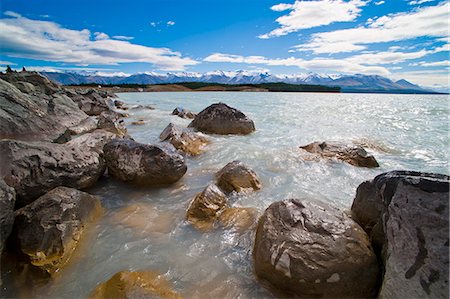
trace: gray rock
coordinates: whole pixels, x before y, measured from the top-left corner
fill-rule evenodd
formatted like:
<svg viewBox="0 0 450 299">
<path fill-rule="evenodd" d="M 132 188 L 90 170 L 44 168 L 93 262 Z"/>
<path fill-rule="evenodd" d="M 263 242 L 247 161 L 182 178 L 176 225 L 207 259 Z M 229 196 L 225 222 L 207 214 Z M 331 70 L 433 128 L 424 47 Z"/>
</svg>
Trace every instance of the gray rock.
<svg viewBox="0 0 450 299">
<path fill-rule="evenodd" d="M 58 187 L 45 194 L 31 204 L 16 211 L 13 231 L 11 235 L 12 242 L 16 247 L 16 249 L 29 259 L 31 264 L 44 270 L 51 274 L 55 273 L 59 269 L 68 261 L 79 242 L 81 236 L 87 225 L 101 215 L 103 211 L 100 202 L 98 198 L 87 193 L 79 191 L 75 189 L 64 187 Z"/>
<path fill-rule="evenodd" d="M 128 135 L 127 130 L 122 119 L 122 115 L 113 111 L 107 111 L 101 113 L 98 120 L 97 126 L 100 128 L 118 135 L 119 136 L 126 136 Z"/>
<path fill-rule="evenodd" d="M 16 72 L 10 73 L 0 74 L 0 79 L 4 80 L 19 88 L 22 92 L 27 93 L 35 93 L 33 92 L 49 95 L 51 95 L 62 91 L 62 88 L 57 84 L 49 80 L 44 76 L 40 75 L 39 73 L 30 71 L 31 72 L 25 71 L 27 72 Z"/>
<path fill-rule="evenodd" d="M 115 139 L 104 146 L 104 156 L 107 163 L 109 174 L 122 181 L 140 185 L 153 185 L 170 184 L 176 182 L 186 173 L 187 169 L 184 159 L 181 155 L 171 152 L 164 148 L 153 145 L 149 145 L 136 142 L 132 140 L 124 139 Z"/>
<path fill-rule="evenodd" d="M 173 110 L 172 115 L 176 115 L 180 117 L 181 118 L 187 119 L 191 119 L 195 118 L 196 115 L 197 114 L 192 112 L 187 109 L 180 107 L 178 107 Z"/>
<path fill-rule="evenodd" d="M 271 204 L 260 218 L 256 234 L 253 253 L 255 273 L 264 282 L 282 296 L 290 296 L 298 298 L 365 298 L 374 296 L 374 288 L 377 280 L 378 268 L 377 260 L 366 234 L 360 226 L 341 211 L 324 203 L 315 202 L 308 200 L 291 199 Z"/>
<path fill-rule="evenodd" d="M 176 126 L 171 122 L 163 131 L 160 135 L 160 140 L 170 142 L 175 148 L 184 152 L 190 155 L 198 155 L 203 152 L 204 149 L 208 142 L 207 138 L 203 134 L 196 132 L 192 132 L 188 130 L 184 130 L 180 127 Z"/>
<path fill-rule="evenodd" d="M 69 128 L 69 132 L 73 135 L 78 135 L 86 133 L 88 133 L 97 129 L 98 120 L 95 117 L 91 116 L 86 118 L 76 125 L 73 126 Z"/>
<path fill-rule="evenodd" d="M 14 189 L 10 187 L 0 178 L 0 255 L 3 250 L 5 242 L 9 235 L 11 231 L 14 221 L 14 206 L 16 198 L 15 191 Z"/>
<path fill-rule="evenodd" d="M 77 104 L 80 109 L 90 116 L 99 115 L 103 112 L 113 111 L 114 107 L 114 102 L 109 97 L 107 93 L 101 92 L 94 89 L 82 90 L 84 89 L 73 89 L 71 90 L 67 90 L 67 95 Z"/>
<path fill-rule="evenodd" d="M 217 180 L 217 184 L 224 192 L 229 193 L 233 191 L 241 192 L 241 191 L 250 189 L 255 190 L 261 189 L 261 183 L 255 172 L 242 162 L 237 160 L 229 163 L 225 166 L 216 174 Z"/>
<path fill-rule="evenodd" d="M 405 171 L 393 171 L 376 176 L 373 181 L 364 182 L 358 188 L 352 207 L 353 218 L 370 234 L 374 246 L 380 253 L 385 268 L 382 286 L 378 298 L 448 298 L 449 276 L 449 194 L 450 177 L 445 175 Z"/>
<path fill-rule="evenodd" d="M 372 168 L 373 167 L 379 167 L 379 165 L 375 158 L 371 155 L 368 155 L 364 148 L 360 146 L 354 145 L 350 145 L 334 142 L 335 143 L 323 142 L 312 142 L 314 143 L 299 147 L 302 149 L 310 153 L 315 154 L 324 159 L 336 159 L 341 160 L 355 166 Z"/>
<path fill-rule="evenodd" d="M 199 113 L 189 125 L 189 127 L 193 127 L 202 132 L 226 135 L 227 134 L 235 134 L 246 135 L 256 130 L 253 121 L 240 111 L 223 103 L 217 103 L 209 106 Z"/>
</svg>

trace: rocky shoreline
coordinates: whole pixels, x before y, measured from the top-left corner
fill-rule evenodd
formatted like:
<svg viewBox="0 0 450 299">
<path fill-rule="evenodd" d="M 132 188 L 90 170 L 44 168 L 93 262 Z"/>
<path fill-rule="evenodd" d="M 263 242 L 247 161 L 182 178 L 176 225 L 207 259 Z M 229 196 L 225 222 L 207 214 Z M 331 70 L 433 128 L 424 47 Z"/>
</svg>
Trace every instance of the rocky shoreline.
<svg viewBox="0 0 450 299">
<path fill-rule="evenodd" d="M 173 110 L 173 115 L 193 119 L 186 129 L 169 124 L 160 135 L 161 142 L 157 144 L 144 144 L 134 141 L 125 128 L 123 120 L 129 109 L 154 109 L 146 106 L 130 106 L 114 98 L 114 94 L 103 90 L 63 88 L 37 73 L 24 71 L 0 74 L 0 248 L 2 252 L 1 272 L 12 271 L 24 281 L 35 285 L 47 283 L 57 271 L 69 262 L 85 230 L 104 215 L 100 198 L 82 191 L 95 185 L 100 178 L 106 176 L 134 186 L 152 186 L 158 188 L 173 184 L 179 180 L 189 171 L 186 160 L 208 150 L 208 134 L 247 135 L 257 130 L 254 122 L 242 112 L 223 103 L 213 104 L 197 114 L 180 107 Z M 299 298 L 448 298 L 449 256 L 449 176 L 409 171 L 391 171 L 359 185 L 350 211 L 342 211 L 332 205 L 305 198 L 287 199 L 272 203 L 260 218 L 253 208 L 233 206 L 228 197 L 243 192 L 256 192 L 264 187 L 256 173 L 241 161 L 231 161 L 218 172 L 214 181 L 193 198 L 186 211 L 186 222 L 202 232 L 218 229 L 245 231 L 252 230 L 256 233 L 253 250 L 254 277 L 277 296 Z M 184 294 L 179 294 L 156 272 L 123 270 L 91 291 L 91 298 L 136 298 L 155 296 L 166 298 L 181 298 Z M 361 147 L 326 141 L 300 146 L 306 160 L 343 161 L 355 167 L 378 167 L 379 163 Z"/>
</svg>

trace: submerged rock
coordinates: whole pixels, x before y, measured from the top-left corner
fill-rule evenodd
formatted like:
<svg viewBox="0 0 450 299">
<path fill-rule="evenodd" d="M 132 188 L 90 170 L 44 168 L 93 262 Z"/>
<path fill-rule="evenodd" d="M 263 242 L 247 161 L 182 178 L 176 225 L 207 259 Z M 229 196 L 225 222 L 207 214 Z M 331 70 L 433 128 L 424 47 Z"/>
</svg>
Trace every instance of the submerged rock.
<svg viewBox="0 0 450 299">
<path fill-rule="evenodd" d="M 145 121 L 143 119 L 139 119 L 139 120 L 131 122 L 132 125 L 145 125 Z"/>
<path fill-rule="evenodd" d="M 253 121 L 240 111 L 223 103 L 217 103 L 209 106 L 199 113 L 189 125 L 189 127 L 193 127 L 202 132 L 226 135 L 227 134 L 235 134 L 246 135 L 256 130 Z"/>
<path fill-rule="evenodd" d="M 191 119 L 195 118 L 196 114 L 186 109 L 181 107 L 178 107 L 173 110 L 172 115 L 176 115 L 182 118 L 187 119 Z"/>
<path fill-rule="evenodd" d="M 247 189 L 257 190 L 261 189 L 261 185 L 260 181 L 255 172 L 242 162 L 237 160 L 229 163 L 224 167 L 216 174 L 217 180 L 217 184 L 224 192 L 229 193 L 233 191 L 240 192 Z"/>
<path fill-rule="evenodd" d="M 353 217 L 367 232 L 371 237 L 374 246 L 381 255 L 385 270 L 382 286 L 378 298 L 448 298 L 449 278 L 449 192 L 450 177 L 445 175 L 406 171 L 393 171 L 376 176 L 372 181 L 365 182 L 359 185 L 352 207 Z"/>
<path fill-rule="evenodd" d="M 219 221 L 222 227 L 232 229 L 239 231 L 244 231 L 251 227 L 256 222 L 257 214 L 257 210 L 253 208 L 231 207 L 229 208 L 225 208 L 219 217 Z"/>
<path fill-rule="evenodd" d="M 371 155 L 368 155 L 366 151 L 362 147 L 354 145 L 348 145 L 339 143 L 317 142 L 312 143 L 301 147 L 300 148 L 310 153 L 315 154 L 325 159 L 336 159 L 341 160 L 355 166 L 372 168 L 373 167 L 379 167 L 379 165 L 375 158 Z"/>
<path fill-rule="evenodd" d="M 160 298 L 181 299 L 182 297 L 172 289 L 169 282 L 162 275 L 155 272 L 147 271 L 136 272 L 122 271 L 117 273 L 104 283 L 100 284 L 90 295 L 89 298 L 94 299 L 125 298 Z"/>
<path fill-rule="evenodd" d="M 164 148 L 153 145 L 149 145 L 136 142 L 132 140 L 124 139 L 117 139 L 110 142 L 104 146 L 104 155 L 108 168 L 109 173 L 114 177 L 122 181 L 140 185 L 153 185 L 170 184 L 179 180 L 186 173 L 187 169 L 184 159 L 181 155 L 171 152 Z"/>
<path fill-rule="evenodd" d="M 374 288 L 377 280 L 378 268 L 377 260 L 366 234 L 360 226 L 342 212 L 331 206 L 322 203 L 305 200 L 291 199 L 271 204 L 260 219 L 257 229 L 253 253 L 255 272 L 259 278 L 284 296 L 291 296 L 299 298 L 367 298 L 375 295 Z"/>
<path fill-rule="evenodd" d="M 2 253 L 6 239 L 7 239 L 11 231 L 13 225 L 14 219 L 14 206 L 16 198 L 15 191 L 14 189 L 10 187 L 0 178 L 0 255 Z M 1 279 L 0 284 L 1 286 Z"/>
<path fill-rule="evenodd" d="M 12 242 L 23 255 L 27 256 L 31 264 L 44 270 L 51 274 L 61 268 L 69 260 L 79 241 L 82 234 L 89 222 L 94 220 L 102 214 L 102 210 L 100 202 L 98 198 L 87 193 L 79 191 L 75 189 L 64 187 L 58 187 L 42 196 L 31 204 L 16 211 L 13 231 L 11 235 Z"/>
<path fill-rule="evenodd" d="M 176 126 L 171 122 L 163 131 L 160 135 L 160 139 L 163 141 L 167 141 L 172 144 L 175 148 L 184 152 L 190 155 L 198 155 L 203 152 L 204 148 L 208 143 L 208 139 L 202 135 L 204 134 L 184 130 Z"/>
<path fill-rule="evenodd" d="M 224 193 L 215 185 L 211 184 L 204 189 L 201 193 L 197 194 L 190 204 L 187 211 L 187 219 L 193 226 L 202 231 L 206 231 L 211 230 L 214 226 L 215 222 L 227 204 L 227 199 Z"/>
</svg>

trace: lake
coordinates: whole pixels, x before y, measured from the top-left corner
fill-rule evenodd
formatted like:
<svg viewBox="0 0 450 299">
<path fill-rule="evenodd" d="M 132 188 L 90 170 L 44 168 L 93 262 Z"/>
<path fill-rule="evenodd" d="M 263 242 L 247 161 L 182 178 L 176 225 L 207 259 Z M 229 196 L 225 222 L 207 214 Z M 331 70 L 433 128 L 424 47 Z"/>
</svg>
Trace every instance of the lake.
<svg viewBox="0 0 450 299">
<path fill-rule="evenodd" d="M 37 296 L 43 298 L 81 298 L 87 296 L 96 286 L 120 270 L 150 270 L 162 273 L 177 292 L 188 298 L 272 298 L 271 294 L 258 284 L 253 274 L 251 254 L 254 232 L 248 231 L 243 233 L 218 229 L 208 233 L 200 233 L 185 221 L 186 208 L 192 199 L 210 183 L 214 182 L 214 174 L 226 164 L 237 159 L 249 165 L 259 176 L 263 186 L 260 191 L 232 196 L 230 201 L 233 206 L 254 207 L 261 214 L 272 202 L 290 198 L 327 201 L 347 211 L 351 206 L 357 186 L 381 173 L 392 170 L 412 170 L 449 174 L 449 97 L 441 95 L 337 94 L 313 93 L 177 92 L 178 93 L 127 93 L 119 94 L 120 99 L 129 104 L 151 104 L 155 109 L 129 110 L 130 117 L 125 120 L 130 134 L 135 140 L 144 143 L 159 143 L 158 135 L 170 122 L 186 127 L 190 121 L 171 115 L 172 110 L 179 105 L 197 113 L 214 102 L 223 102 L 242 111 L 254 121 L 257 131 L 247 136 L 227 136 L 209 135 L 210 143 L 203 154 L 196 157 L 185 157 L 188 169 L 184 177 L 172 186 L 164 188 L 137 188 L 103 178 L 95 188 L 87 191 L 100 196 L 107 214 L 92 228 L 87 231 L 70 264 L 61 270 L 50 285 L 40 290 Z M 340 141 L 361 144 L 378 160 L 380 167 L 374 169 L 358 168 L 342 162 L 318 161 L 304 161 L 304 154 L 298 147 L 314 141 Z M 145 125 L 137 126 L 130 123 L 143 118 Z"/>
</svg>

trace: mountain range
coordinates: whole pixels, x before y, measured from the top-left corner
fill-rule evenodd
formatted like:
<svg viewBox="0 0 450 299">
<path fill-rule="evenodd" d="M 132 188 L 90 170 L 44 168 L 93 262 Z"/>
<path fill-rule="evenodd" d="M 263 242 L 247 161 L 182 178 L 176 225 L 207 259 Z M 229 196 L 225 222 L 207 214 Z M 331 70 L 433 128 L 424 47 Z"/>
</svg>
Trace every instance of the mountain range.
<svg viewBox="0 0 450 299">
<path fill-rule="evenodd" d="M 228 84 L 254 84 L 282 82 L 292 84 L 308 84 L 340 87 L 342 92 L 368 92 L 391 93 L 435 93 L 434 91 L 428 90 L 402 79 L 395 82 L 388 78 L 376 75 L 365 75 L 361 74 L 349 75 L 331 75 L 312 73 L 304 73 L 288 75 L 281 75 L 271 74 L 266 72 L 262 73 L 243 71 L 229 72 L 217 71 L 203 73 L 189 72 L 176 72 L 163 74 L 150 72 L 141 73 L 130 75 L 120 73 L 116 75 L 112 74 L 85 72 L 40 72 L 51 80 L 64 85 L 75 85 L 95 83 L 100 85 L 113 84 L 171 84 L 185 82 L 198 82 Z"/>
</svg>

